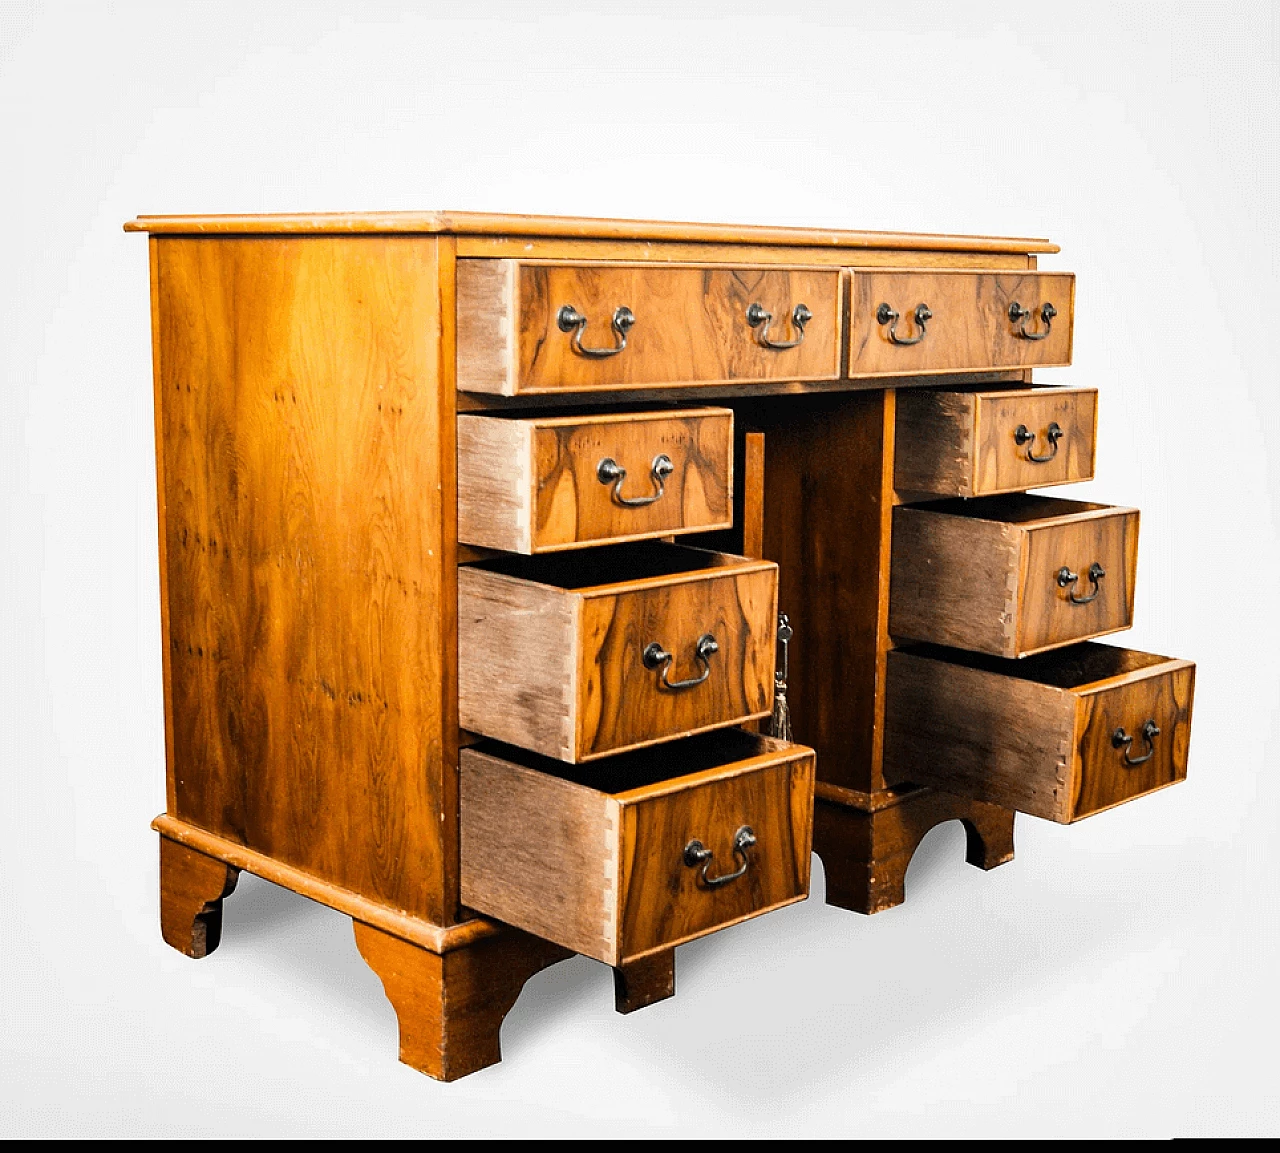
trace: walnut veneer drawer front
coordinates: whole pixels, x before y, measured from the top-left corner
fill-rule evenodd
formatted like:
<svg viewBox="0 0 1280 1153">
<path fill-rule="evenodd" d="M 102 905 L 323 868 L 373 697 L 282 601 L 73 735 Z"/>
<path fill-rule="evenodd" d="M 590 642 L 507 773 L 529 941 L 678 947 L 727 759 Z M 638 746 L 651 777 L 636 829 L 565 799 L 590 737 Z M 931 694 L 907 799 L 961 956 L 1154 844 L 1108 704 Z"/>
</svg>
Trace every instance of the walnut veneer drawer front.
<svg viewBox="0 0 1280 1153">
<path fill-rule="evenodd" d="M 1013 662 L 928 648 L 888 653 L 885 748 L 886 774 L 898 782 L 917 781 L 1065 824 L 1185 779 L 1196 666 L 1190 662 L 1088 642 L 1070 649 Z"/>
<path fill-rule="evenodd" d="M 777 570 L 776 564 L 667 544 L 610 545 L 577 553 L 495 561 L 459 568 L 459 703 L 462 728 L 565 761 L 582 762 L 627 749 L 767 715 L 772 705 L 776 624 Z"/>
<path fill-rule="evenodd" d="M 513 419 L 468 415 L 458 416 L 458 495 L 459 539 L 465 543 L 527 554 L 601 543 L 731 527 L 733 412 L 727 409 L 692 410 L 583 417 Z"/>
<path fill-rule="evenodd" d="M 460 757 L 461 897 L 466 906 L 614 966 L 802 899 L 809 894 L 814 758 L 810 749 L 735 730 L 630 753 L 578 770 L 499 745 L 465 749 Z"/>
<path fill-rule="evenodd" d="M 1059 387 L 985 391 L 903 390 L 896 399 L 895 486 L 899 491 L 965 497 L 983 496 L 1093 479 L 1097 410 L 1097 389 Z"/>
<path fill-rule="evenodd" d="M 1071 359 L 1074 282 L 1073 274 L 1024 272 L 920 271 L 854 271 L 852 275 L 848 367 L 850 377 L 907 375 L 967 371 L 1013 370 L 1035 366 L 1068 365 Z"/>
<path fill-rule="evenodd" d="M 1139 519 L 1136 509 L 1018 494 L 977 499 L 937 501 L 894 509 L 889 627 L 892 635 L 1006 657 L 1019 657 L 1128 628 L 1132 625 Z"/>
<path fill-rule="evenodd" d="M 505 395 L 780 380 L 825 380 L 839 377 L 841 274 L 833 269 L 604 264 L 555 264 L 506 260 L 469 259 L 457 262 L 457 385 L 460 390 Z"/>
</svg>

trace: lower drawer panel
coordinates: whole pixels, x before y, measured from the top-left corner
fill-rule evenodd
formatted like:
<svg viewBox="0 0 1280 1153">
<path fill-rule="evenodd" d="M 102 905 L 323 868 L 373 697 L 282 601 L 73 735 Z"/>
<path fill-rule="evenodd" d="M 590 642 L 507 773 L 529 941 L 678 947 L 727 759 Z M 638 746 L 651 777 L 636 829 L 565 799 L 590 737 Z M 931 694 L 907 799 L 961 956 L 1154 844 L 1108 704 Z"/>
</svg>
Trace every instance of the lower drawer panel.
<svg viewBox="0 0 1280 1153">
<path fill-rule="evenodd" d="M 461 751 L 461 893 L 466 906 L 614 966 L 806 898 L 809 889 L 814 775 L 813 750 L 733 729 L 621 755 L 587 766 L 571 766 L 492 742 Z"/>
<path fill-rule="evenodd" d="M 1066 824 L 1181 781 L 1186 777 L 1195 667 L 1191 662 L 1089 642 L 1014 662 L 932 646 L 917 646 L 888 653 L 884 772 L 893 783 L 918 782 Z"/>
</svg>

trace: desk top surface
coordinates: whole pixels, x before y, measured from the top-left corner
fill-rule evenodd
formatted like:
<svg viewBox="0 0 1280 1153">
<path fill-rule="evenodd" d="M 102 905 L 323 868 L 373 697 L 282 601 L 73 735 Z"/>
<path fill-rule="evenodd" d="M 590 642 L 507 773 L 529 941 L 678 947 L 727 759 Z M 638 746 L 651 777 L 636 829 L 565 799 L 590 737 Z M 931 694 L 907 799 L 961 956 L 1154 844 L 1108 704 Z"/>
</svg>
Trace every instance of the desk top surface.
<svg viewBox="0 0 1280 1153">
<path fill-rule="evenodd" d="M 687 242 L 844 248 L 1034 254 L 1059 252 L 1058 246 L 1044 239 L 815 229 L 760 225 L 690 223 L 439 211 L 244 215 L 141 216 L 124 224 L 124 230 L 173 235 L 432 234 Z"/>
</svg>

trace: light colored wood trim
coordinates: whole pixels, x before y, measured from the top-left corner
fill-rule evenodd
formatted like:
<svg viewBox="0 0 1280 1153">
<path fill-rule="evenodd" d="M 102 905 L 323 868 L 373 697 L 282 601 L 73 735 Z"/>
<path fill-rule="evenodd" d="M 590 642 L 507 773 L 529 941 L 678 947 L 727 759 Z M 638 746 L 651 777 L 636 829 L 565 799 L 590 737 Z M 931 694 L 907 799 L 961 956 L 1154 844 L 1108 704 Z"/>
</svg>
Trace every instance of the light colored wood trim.
<svg viewBox="0 0 1280 1153">
<path fill-rule="evenodd" d="M 406 941 L 440 955 L 501 932 L 502 926 L 487 920 L 475 919 L 447 926 L 442 926 L 377 903 L 356 893 L 318 878 L 311 874 L 166 814 L 157 817 L 150 826 L 162 836 L 239 869 L 281 886 Z"/>
<path fill-rule="evenodd" d="M 509 235 L 527 237 L 626 239 L 801 245 L 842 248 L 897 248 L 905 250 L 947 251 L 952 250 L 1022 254 L 1059 252 L 1058 247 L 1047 240 L 930 234 L 792 228 L 775 226 L 629 220 L 436 211 L 418 212 L 140 216 L 124 225 L 125 230 L 194 235 L 208 234 L 349 233 L 452 233 L 456 235 Z"/>
<path fill-rule="evenodd" d="M 457 359 L 466 365 L 465 375 L 469 390 L 512 397 L 517 376 L 517 321 L 515 311 L 517 295 L 517 263 L 512 261 L 483 261 L 463 260 L 456 266 L 457 308 L 451 316 L 456 333 Z M 459 313 L 466 318 L 466 323 L 457 325 Z"/>
<path fill-rule="evenodd" d="M 574 594 L 586 598 L 618 595 L 649 590 L 674 585 L 687 585 L 710 579 L 716 579 L 735 574 L 743 574 L 777 568 L 774 562 L 720 553 L 721 563 L 709 568 L 686 572 L 597 585 L 571 590 Z"/>
<path fill-rule="evenodd" d="M 742 262 L 771 266 L 805 264 L 813 266 L 844 268 L 855 262 L 860 269 L 891 266 L 933 267 L 937 266 L 1024 271 L 1026 258 L 1020 255 L 963 251 L 931 251 L 927 250 L 820 248 L 808 246 L 736 245 L 689 242 L 667 242 L 492 236 L 462 236 L 457 239 L 460 258 L 503 259 L 545 259 L 561 261 L 642 261 L 654 263 Z"/>
<path fill-rule="evenodd" d="M 652 395 L 658 386 L 628 386 L 626 390 L 610 391 L 610 404 L 657 402 L 666 405 L 688 400 L 704 402 L 723 399 L 809 395 L 826 393 L 867 392 L 899 387 L 904 382 L 898 377 L 861 377 L 817 381 L 775 380 L 733 385 L 677 385 L 663 387 L 659 398 Z M 556 393 L 546 392 L 507 397 L 483 393 L 459 392 L 458 411 L 500 413 L 505 411 L 526 414 L 533 404 L 542 410 L 558 407 L 580 406 L 599 402 L 596 388 Z M 999 372 L 963 372 L 932 376 L 919 382 L 931 388 L 950 385 L 982 385 L 1004 381 L 1021 382 L 1023 373 L 1003 370 Z"/>
<path fill-rule="evenodd" d="M 612 795 L 619 805 L 624 806 L 682 792 L 709 782 L 728 780 L 757 771 L 764 767 L 804 760 L 814 756 L 813 750 L 807 747 L 761 735 L 760 740 L 768 745 L 767 751 L 746 759 L 704 770 L 700 772 L 669 779 Z"/>
<path fill-rule="evenodd" d="M 579 952 L 615 964 L 618 956 L 616 865 L 616 804 L 600 791 L 543 773 L 475 749 L 467 749 L 460 757 L 462 820 L 462 897 L 464 904 Z"/>
<path fill-rule="evenodd" d="M 461 727 L 522 747 L 531 747 L 570 762 L 575 759 L 578 691 L 576 670 L 581 598 L 563 590 L 464 565 L 458 572 L 459 700 Z"/>
<path fill-rule="evenodd" d="M 168 555 L 166 521 L 166 491 L 164 453 L 163 388 L 162 382 L 160 309 L 161 289 L 158 238 L 149 236 L 148 245 L 153 374 L 153 419 L 154 423 L 159 575 L 160 620 L 166 769 L 166 811 L 171 814 L 177 813 L 175 773 L 175 751 L 168 584 Z"/>
<path fill-rule="evenodd" d="M 614 413 L 605 412 L 592 414 L 588 416 L 535 416 L 525 418 L 540 428 L 573 427 L 586 423 L 597 425 L 620 423 L 627 424 L 649 421 L 711 417 L 733 417 L 733 410 L 725 407 L 691 407 L 671 409 L 665 408 L 642 412 Z"/>
<path fill-rule="evenodd" d="M 1074 686 L 1071 691 L 1080 696 L 1089 695 L 1110 690 L 1118 687 L 1174 672 L 1186 668 L 1195 668 L 1195 662 L 1179 658 L 1161 658 L 1160 662 L 1116 676 Z"/>
<path fill-rule="evenodd" d="M 533 470 L 533 428 L 528 422 L 461 413 L 457 417 L 458 470 L 458 537 L 471 545 L 525 553 L 533 551 L 533 511 L 536 492 Z"/>
</svg>

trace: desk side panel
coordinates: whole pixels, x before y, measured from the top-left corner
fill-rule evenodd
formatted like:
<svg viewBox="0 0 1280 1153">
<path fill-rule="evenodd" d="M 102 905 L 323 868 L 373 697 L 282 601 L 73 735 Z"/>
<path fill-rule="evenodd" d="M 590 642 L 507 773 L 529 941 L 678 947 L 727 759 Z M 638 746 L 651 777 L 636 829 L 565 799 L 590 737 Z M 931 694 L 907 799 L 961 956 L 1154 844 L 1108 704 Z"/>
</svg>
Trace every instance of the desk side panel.
<svg viewBox="0 0 1280 1153">
<path fill-rule="evenodd" d="M 161 238 L 156 243 L 158 453 L 163 462 L 160 499 L 167 630 L 170 814 L 376 901 L 444 925 L 456 913 L 456 713 L 449 662 L 456 642 L 452 380 L 441 382 L 452 269 L 447 237 Z"/>
</svg>

